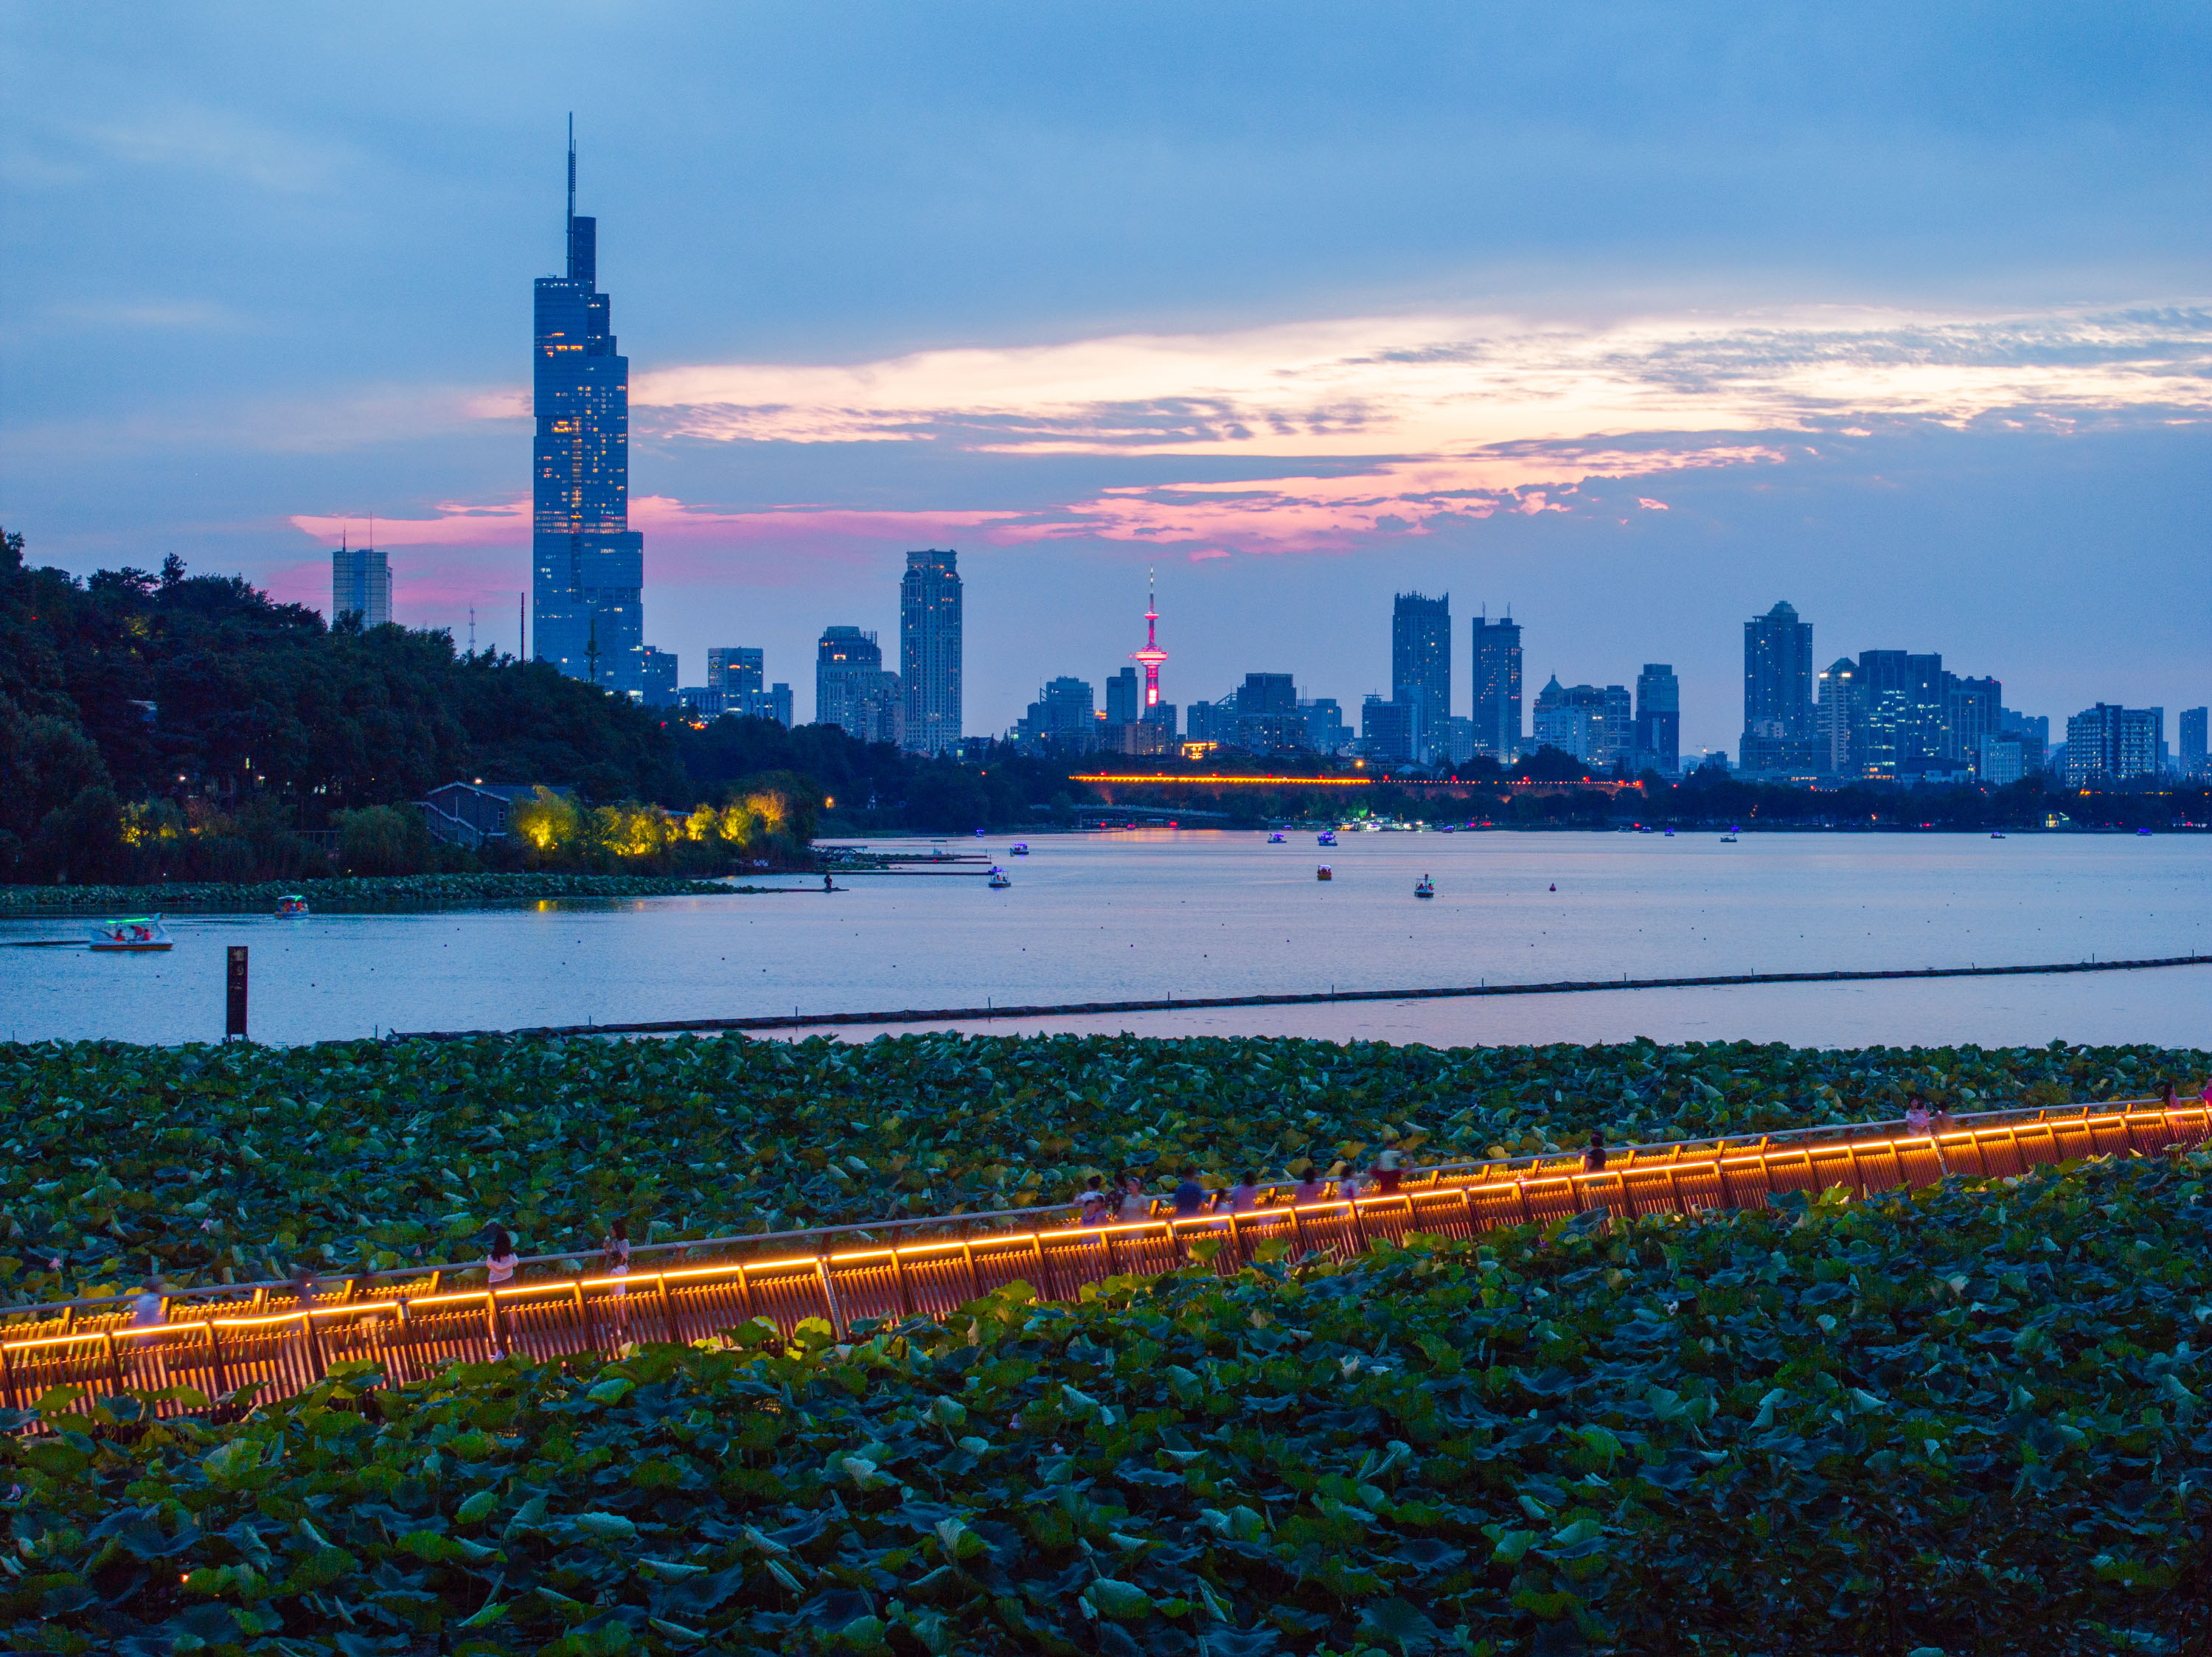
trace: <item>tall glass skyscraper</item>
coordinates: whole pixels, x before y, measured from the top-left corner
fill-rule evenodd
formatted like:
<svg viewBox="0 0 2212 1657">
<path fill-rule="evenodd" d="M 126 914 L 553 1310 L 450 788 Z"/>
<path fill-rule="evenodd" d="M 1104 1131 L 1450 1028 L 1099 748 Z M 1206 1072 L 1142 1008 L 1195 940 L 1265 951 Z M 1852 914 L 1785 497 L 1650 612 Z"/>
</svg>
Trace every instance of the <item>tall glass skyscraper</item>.
<svg viewBox="0 0 2212 1657">
<path fill-rule="evenodd" d="M 1474 740 L 1477 751 L 1509 764 L 1517 756 L 1522 745 L 1522 660 L 1521 628 L 1510 618 L 1494 623 L 1480 615 L 1473 622 L 1474 708 Z"/>
<path fill-rule="evenodd" d="M 1395 594 L 1392 628 L 1392 701 L 1418 703 L 1418 727 L 1414 738 L 1414 756 L 1425 760 L 1448 740 L 1452 684 L 1449 594 L 1431 599 L 1417 592 Z"/>
<path fill-rule="evenodd" d="M 596 289 L 596 220 L 575 216 L 575 154 L 572 130 L 568 161 L 567 275 L 536 280 L 534 298 L 533 596 L 535 655 L 573 676 L 591 678 L 611 691 L 642 693 L 642 537 L 627 527 L 628 366 L 610 329 L 610 301 Z"/>
<path fill-rule="evenodd" d="M 963 590 L 954 550 L 910 551 L 901 588 L 901 666 L 904 699 L 902 745 L 910 752 L 928 755 L 957 752 L 962 734 L 963 643 Z"/>
</svg>

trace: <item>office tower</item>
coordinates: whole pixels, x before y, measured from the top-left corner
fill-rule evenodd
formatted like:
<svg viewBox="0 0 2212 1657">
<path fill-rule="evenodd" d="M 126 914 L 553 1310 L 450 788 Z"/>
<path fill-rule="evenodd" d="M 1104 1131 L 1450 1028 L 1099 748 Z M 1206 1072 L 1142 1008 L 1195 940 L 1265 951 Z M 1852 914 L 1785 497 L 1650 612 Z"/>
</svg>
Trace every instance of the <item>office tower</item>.
<svg viewBox="0 0 2212 1657">
<path fill-rule="evenodd" d="M 1635 727 L 1630 693 L 1625 685 L 1607 685 L 1600 691 L 1597 722 L 1593 736 L 1592 762 L 1602 771 L 1612 771 L 1632 761 L 1634 752 Z"/>
<path fill-rule="evenodd" d="M 859 673 L 882 672 L 882 656 L 875 633 L 848 625 L 834 625 L 825 629 L 817 642 L 815 723 L 836 724 L 851 731 L 858 717 L 851 713 L 853 703 L 846 681 Z"/>
<path fill-rule="evenodd" d="M 1414 758 L 1413 745 L 1418 726 L 1417 700 L 1395 698 L 1387 701 L 1373 691 L 1365 697 L 1362 707 L 1361 747 L 1369 763 L 1382 766 L 1411 765 Z"/>
<path fill-rule="evenodd" d="M 1680 728 L 1679 682 L 1669 664 L 1645 663 L 1638 675 L 1636 689 L 1634 767 L 1639 771 L 1648 767 L 1668 776 L 1678 771 Z"/>
<path fill-rule="evenodd" d="M 335 626 L 342 614 L 357 615 L 363 631 L 392 622 L 392 582 L 386 553 L 374 548 L 353 549 L 343 545 L 331 553 L 333 592 L 330 624 Z"/>
<path fill-rule="evenodd" d="M 1431 599 L 1417 593 L 1395 595 L 1392 629 L 1392 700 L 1407 700 L 1408 691 L 1418 691 L 1420 727 L 1415 736 L 1416 754 L 1423 754 L 1445 740 L 1451 705 L 1451 657 L 1449 594 Z"/>
<path fill-rule="evenodd" d="M 1132 667 L 1126 667 L 1107 679 L 1105 685 L 1105 722 L 1110 728 L 1136 722 L 1140 714 L 1141 691 L 1136 669 Z"/>
<path fill-rule="evenodd" d="M 2212 774 L 2212 757 L 2208 757 L 2208 708 L 2201 707 L 2183 710 L 2179 716 L 2179 740 L 2180 768 L 2185 777 L 2201 778 Z"/>
<path fill-rule="evenodd" d="M 1101 742 L 1101 722 L 1096 715 L 1093 688 L 1088 681 L 1064 675 L 1047 682 L 1016 726 L 1015 740 L 1026 749 L 1033 750 L 1048 746 L 1069 753 L 1095 750 Z"/>
<path fill-rule="evenodd" d="M 1286 673 L 1248 673 L 1235 698 L 1236 709 L 1234 740 L 1237 746 L 1256 753 L 1301 750 L 1307 745 L 1307 730 L 1292 676 Z"/>
<path fill-rule="evenodd" d="M 1214 704 L 1202 699 L 1191 703 L 1184 712 L 1184 740 L 1191 742 L 1208 742 L 1215 740 L 1213 728 L 1216 710 Z M 1233 704 L 1229 710 L 1233 714 Z"/>
<path fill-rule="evenodd" d="M 1944 758 L 1946 747 L 1947 677 L 1940 653 L 1906 655 L 1907 715 L 1903 763 L 1906 773 L 1928 770 Z"/>
<path fill-rule="evenodd" d="M 1904 774 L 1909 751 L 1912 677 L 1908 653 L 1899 650 L 1869 650 L 1860 653 L 1855 704 L 1853 774 L 1869 778 L 1895 778 Z"/>
<path fill-rule="evenodd" d="M 569 673 L 627 694 L 641 689 L 642 537 L 628 529 L 628 365 L 611 330 L 610 300 L 596 288 L 596 220 L 574 215 L 575 154 L 572 133 L 569 149 L 566 277 L 538 278 L 534 294 L 533 587 L 535 656 Z"/>
<path fill-rule="evenodd" d="M 2079 788 L 2101 787 L 2157 775 L 2164 746 L 2162 709 L 2133 710 L 2100 703 L 2067 721 L 2066 775 L 2068 785 Z"/>
<path fill-rule="evenodd" d="M 1856 775 L 1855 743 L 1858 722 L 1857 713 L 1860 675 L 1856 663 L 1848 657 L 1838 659 L 1818 676 L 1815 716 L 1815 769 L 1821 776 L 1844 777 Z"/>
<path fill-rule="evenodd" d="M 1977 779 L 1986 787 L 2002 787 L 2020 782 L 2027 771 L 2023 746 L 2020 737 L 2000 734 L 1985 734 L 1978 739 L 1974 761 Z"/>
<path fill-rule="evenodd" d="M 1977 766 L 1983 737 L 2002 734 L 2002 684 L 1995 677 L 1962 677 L 1946 673 L 1943 676 L 1945 713 L 1943 729 L 1943 756 L 1950 764 Z"/>
<path fill-rule="evenodd" d="M 1607 770 L 1631 752 L 1634 729 L 1627 690 L 1620 685 L 1598 687 L 1586 684 L 1564 688 L 1554 675 L 1535 698 L 1531 722 L 1531 741 L 1535 747 L 1551 746 L 1592 765 Z"/>
<path fill-rule="evenodd" d="M 706 685 L 734 697 L 759 692 L 763 687 L 764 674 L 764 650 L 750 647 L 710 647 L 707 652 Z"/>
<path fill-rule="evenodd" d="M 1492 624 L 1480 615 L 1473 621 L 1474 716 L 1478 750 L 1508 764 L 1520 752 L 1522 738 L 1522 665 L 1521 629 L 1510 618 Z"/>
<path fill-rule="evenodd" d="M 792 688 L 787 682 L 775 682 L 762 695 L 758 716 L 771 718 L 788 729 L 793 724 L 793 713 Z"/>
<path fill-rule="evenodd" d="M 640 658 L 640 700 L 648 708 L 665 708 L 676 705 L 678 695 L 678 655 L 648 645 L 641 649 Z"/>
<path fill-rule="evenodd" d="M 1144 710 L 1144 722 L 1153 726 L 1160 731 L 1164 742 L 1171 746 L 1176 739 L 1178 714 L 1177 705 L 1164 700 Z"/>
<path fill-rule="evenodd" d="M 1813 630 L 1787 602 L 1778 602 L 1765 615 L 1744 623 L 1744 718 L 1741 758 L 1745 770 L 1779 770 L 1798 762 L 1813 735 Z M 1795 754 L 1789 745 L 1801 745 Z"/>
<path fill-rule="evenodd" d="M 934 755 L 957 751 L 962 728 L 963 634 L 963 588 L 954 550 L 908 551 L 901 588 L 901 669 L 905 692 L 904 747 L 912 753 Z"/>
<path fill-rule="evenodd" d="M 1306 722 L 1307 735 L 1306 746 L 1322 754 L 1335 754 L 1350 740 L 1350 732 L 1345 723 L 1340 705 L 1335 698 L 1301 698 L 1297 706 Z"/>
</svg>

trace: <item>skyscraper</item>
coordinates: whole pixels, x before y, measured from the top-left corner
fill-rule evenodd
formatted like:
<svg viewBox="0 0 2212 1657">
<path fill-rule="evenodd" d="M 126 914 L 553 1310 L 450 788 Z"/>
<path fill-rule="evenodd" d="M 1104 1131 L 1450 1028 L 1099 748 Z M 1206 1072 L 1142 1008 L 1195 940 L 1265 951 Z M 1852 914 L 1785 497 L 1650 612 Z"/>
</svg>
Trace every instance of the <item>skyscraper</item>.
<svg viewBox="0 0 2212 1657">
<path fill-rule="evenodd" d="M 1872 649 L 1860 653 L 1853 710 L 1853 775 L 1871 778 L 1895 778 L 1902 775 L 1910 750 L 1911 714 L 1914 679 L 1909 652 Z"/>
<path fill-rule="evenodd" d="M 1419 725 L 1415 736 L 1415 755 L 1422 758 L 1446 739 L 1451 702 L 1451 657 L 1449 594 L 1431 599 L 1415 592 L 1395 596 L 1392 630 L 1392 700 L 1413 702 L 1417 692 Z"/>
<path fill-rule="evenodd" d="M 567 275 L 534 283 L 533 595 L 536 656 L 572 676 L 590 677 L 611 691 L 641 692 L 642 538 L 627 526 L 628 365 L 610 328 L 610 301 L 596 289 L 596 220 L 574 215 L 575 153 L 572 131 L 568 162 Z"/>
<path fill-rule="evenodd" d="M 1134 667 L 1125 667 L 1107 679 L 1105 685 L 1105 721 L 1109 727 L 1138 722 L 1142 693 Z"/>
<path fill-rule="evenodd" d="M 647 708 L 671 708 L 679 704 L 679 661 L 677 654 L 647 645 L 640 653 L 641 699 Z"/>
<path fill-rule="evenodd" d="M 1838 658 L 1819 675 L 1815 719 L 1816 769 L 1823 776 L 1843 777 L 1856 775 L 1854 742 L 1858 723 L 1856 710 L 1860 683 L 1859 667 L 1850 657 Z"/>
<path fill-rule="evenodd" d="M 2131 709 L 2101 703 L 2067 720 L 2066 783 L 2075 788 L 2106 786 L 2140 777 L 2153 777 L 2158 774 L 2163 746 L 2163 711 L 2160 709 Z"/>
<path fill-rule="evenodd" d="M 901 583 L 901 667 L 904 699 L 904 748 L 910 752 L 930 755 L 958 752 L 962 731 L 963 590 L 954 550 L 908 551 L 907 569 Z"/>
<path fill-rule="evenodd" d="M 2179 758 L 2183 775 L 2194 778 L 2204 777 L 2212 768 L 2208 763 L 2208 708 L 2183 710 L 2179 716 Z"/>
<path fill-rule="evenodd" d="M 357 614 L 363 630 L 391 623 L 392 579 L 385 552 L 373 548 L 355 549 L 342 544 L 342 548 L 332 551 L 333 595 L 330 621 L 334 625 L 342 614 Z"/>
<path fill-rule="evenodd" d="M 1634 765 L 1639 770 L 1648 767 L 1672 776 L 1679 768 L 1680 698 L 1679 682 L 1669 664 L 1645 663 L 1638 675 L 1636 689 Z"/>
<path fill-rule="evenodd" d="M 836 725 L 863 741 L 896 741 L 895 728 L 902 722 L 902 707 L 886 710 L 884 703 L 898 685 L 898 676 L 883 670 L 881 651 L 875 634 L 847 624 L 827 627 L 817 642 L 815 723 Z"/>
<path fill-rule="evenodd" d="M 1813 630 L 1787 602 L 1778 602 L 1767 614 L 1744 623 L 1744 717 L 1741 763 L 1746 770 L 1777 770 L 1794 762 L 1786 743 L 1808 743 L 1813 735 Z"/>
<path fill-rule="evenodd" d="M 707 651 L 706 685 L 734 698 L 763 691 L 764 676 L 764 651 L 758 647 L 709 647 Z"/>
<path fill-rule="evenodd" d="M 1510 617 L 1494 624 L 1480 615 L 1473 621 L 1474 717 L 1477 750 L 1508 764 L 1516 757 L 1522 746 L 1522 668 L 1521 629 Z"/>
</svg>

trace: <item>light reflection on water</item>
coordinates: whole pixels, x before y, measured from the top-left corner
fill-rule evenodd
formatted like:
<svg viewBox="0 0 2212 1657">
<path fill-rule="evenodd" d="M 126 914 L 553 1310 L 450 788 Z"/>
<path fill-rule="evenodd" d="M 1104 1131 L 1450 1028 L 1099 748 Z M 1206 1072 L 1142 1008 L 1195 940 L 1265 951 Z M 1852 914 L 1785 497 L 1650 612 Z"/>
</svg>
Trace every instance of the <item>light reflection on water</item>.
<svg viewBox="0 0 2212 1657">
<path fill-rule="evenodd" d="M 224 944 L 252 948 L 252 1031 L 262 1041 L 364 1036 L 374 1029 L 478 1028 L 767 1014 L 1046 1002 L 1692 974 L 2036 962 L 2212 953 L 2212 838 L 1753 834 L 1729 846 L 1711 834 L 1350 834 L 1325 853 L 1304 834 L 1271 848 L 1262 834 L 1156 832 L 1031 838 L 1030 857 L 1005 859 L 1016 884 L 994 893 L 972 875 L 842 877 L 849 892 L 576 904 L 411 915 L 173 917 L 173 953 L 118 959 L 74 950 L 0 950 L 0 1034 L 183 1041 L 221 1034 Z M 2134 1040 L 2202 1045 L 2212 1007 L 2212 968 L 2112 975 L 1687 990 L 1109 1016 L 1019 1026 L 1168 1033 L 1277 1033 L 1440 1042 L 1750 1037 L 1796 1042 Z M 0 939 L 82 935 L 82 920 L 0 921 Z M 1433 901 L 1412 896 L 1423 873 L 1437 880 Z"/>
</svg>

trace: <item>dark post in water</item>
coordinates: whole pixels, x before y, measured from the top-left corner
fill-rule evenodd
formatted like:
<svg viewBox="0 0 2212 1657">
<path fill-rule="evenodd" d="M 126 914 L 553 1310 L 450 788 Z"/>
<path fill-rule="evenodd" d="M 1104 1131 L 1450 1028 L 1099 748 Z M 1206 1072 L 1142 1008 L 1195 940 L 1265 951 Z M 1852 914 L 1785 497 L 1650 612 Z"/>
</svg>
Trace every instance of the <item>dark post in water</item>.
<svg viewBox="0 0 2212 1657">
<path fill-rule="evenodd" d="M 248 972 L 248 951 L 246 946 L 229 946 L 227 951 L 227 979 L 226 1039 L 246 1037 Z"/>
</svg>

